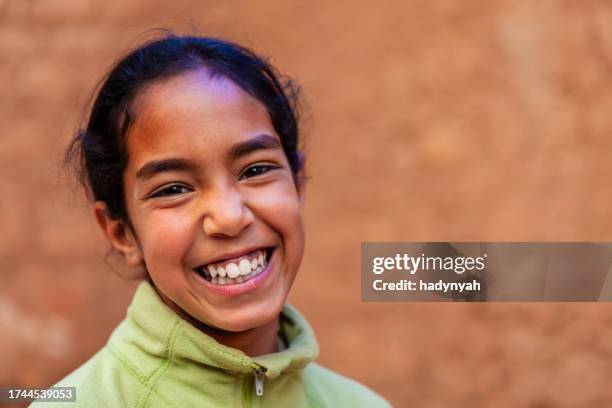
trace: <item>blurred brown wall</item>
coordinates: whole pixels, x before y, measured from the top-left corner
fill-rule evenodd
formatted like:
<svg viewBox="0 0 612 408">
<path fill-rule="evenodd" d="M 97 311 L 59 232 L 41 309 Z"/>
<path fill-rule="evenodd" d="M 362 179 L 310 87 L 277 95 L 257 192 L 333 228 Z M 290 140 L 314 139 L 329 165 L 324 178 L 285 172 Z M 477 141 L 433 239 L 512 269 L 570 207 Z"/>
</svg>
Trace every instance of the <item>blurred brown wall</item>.
<svg viewBox="0 0 612 408">
<path fill-rule="evenodd" d="M 0 0 L 0 263 L 0 386 L 48 385 L 70 372 L 101 347 L 124 313 L 135 285 L 122 281 L 103 260 L 107 246 L 96 229 L 88 205 L 68 174 L 61 172 L 61 156 L 95 85 L 112 62 L 146 29 L 163 26 L 185 33 L 197 32 L 228 37 L 270 55 L 275 65 L 301 82 L 308 107 L 306 119 L 308 167 L 311 178 L 306 194 L 307 254 L 290 300 L 307 315 L 319 335 L 322 363 L 368 384 L 399 407 L 612 406 L 608 383 L 612 369 L 612 306 L 608 304 L 375 304 L 359 302 L 359 250 L 361 241 L 612 241 L 612 189 L 608 184 L 612 168 L 612 3 L 608 1 L 466 1 L 418 0 L 389 2 L 291 1 Z"/>
</svg>

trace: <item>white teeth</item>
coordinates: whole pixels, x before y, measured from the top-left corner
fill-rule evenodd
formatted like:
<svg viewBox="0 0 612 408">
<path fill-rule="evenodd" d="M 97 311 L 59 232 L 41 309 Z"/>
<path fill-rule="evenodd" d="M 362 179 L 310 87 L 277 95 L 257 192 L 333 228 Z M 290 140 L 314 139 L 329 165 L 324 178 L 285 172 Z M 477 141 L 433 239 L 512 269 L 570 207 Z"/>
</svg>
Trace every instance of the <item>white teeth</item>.
<svg viewBox="0 0 612 408">
<path fill-rule="evenodd" d="M 209 265 L 203 268 L 208 272 L 211 283 L 219 285 L 226 285 L 239 284 L 245 282 L 260 273 L 266 268 L 267 264 L 264 250 L 259 250 L 254 258 L 246 257 L 242 258 L 239 262 L 227 262 L 223 267 L 218 264 L 218 266 Z"/>
<path fill-rule="evenodd" d="M 212 266 L 208 266 L 208 270 L 212 278 L 214 278 L 216 277 L 218 273 L 216 269 Z"/>
<path fill-rule="evenodd" d="M 251 272 L 251 262 L 247 259 L 242 259 L 239 263 L 239 265 L 238 266 L 240 275 L 245 275 Z"/>
<path fill-rule="evenodd" d="M 226 265 L 226 272 L 228 277 L 233 279 L 240 275 L 240 271 L 238 267 L 235 263 L 231 262 Z"/>
<path fill-rule="evenodd" d="M 229 263 L 226 267 L 226 270 L 223 272 L 227 274 L 226 278 L 219 275 L 219 276 L 211 278 L 211 283 L 218 285 L 226 285 L 239 284 L 245 282 L 255 276 L 259 274 L 263 269 L 260 265 L 251 270 L 251 263 L 248 264 L 250 272 L 246 274 L 238 275 L 231 277 L 236 273 L 240 273 L 242 266 L 237 266 L 233 263 Z M 217 268 L 217 273 L 219 273 L 219 268 Z"/>
</svg>

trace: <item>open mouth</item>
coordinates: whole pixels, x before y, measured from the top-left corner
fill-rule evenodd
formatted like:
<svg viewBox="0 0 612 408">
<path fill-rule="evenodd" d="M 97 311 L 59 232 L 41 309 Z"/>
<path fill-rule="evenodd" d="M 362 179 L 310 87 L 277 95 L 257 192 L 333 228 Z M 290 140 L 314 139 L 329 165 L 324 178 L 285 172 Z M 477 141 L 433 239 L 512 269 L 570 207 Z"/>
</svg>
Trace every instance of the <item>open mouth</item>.
<svg viewBox="0 0 612 408">
<path fill-rule="evenodd" d="M 221 261 L 205 265 L 195 268 L 195 272 L 209 282 L 216 285 L 227 285 L 240 284 L 249 280 L 263 272 L 267 266 L 271 258 L 274 248 L 271 247 L 267 248 L 263 248 L 253 251 L 248 254 L 235 258 Z"/>
</svg>

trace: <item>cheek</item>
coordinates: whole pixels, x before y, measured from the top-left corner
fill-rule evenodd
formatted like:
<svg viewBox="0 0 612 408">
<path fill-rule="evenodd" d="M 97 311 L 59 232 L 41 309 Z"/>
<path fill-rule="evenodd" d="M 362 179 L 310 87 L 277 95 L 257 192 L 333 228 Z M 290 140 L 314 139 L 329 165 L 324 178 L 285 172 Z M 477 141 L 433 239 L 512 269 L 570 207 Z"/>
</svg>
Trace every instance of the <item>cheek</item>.
<svg viewBox="0 0 612 408">
<path fill-rule="evenodd" d="M 150 273 L 155 273 L 159 267 L 165 267 L 170 264 L 175 265 L 184 257 L 192 243 L 194 226 L 192 221 L 186 216 L 179 213 L 165 210 L 151 213 L 146 219 L 146 224 L 140 229 L 146 232 L 141 238 L 145 260 Z"/>
<path fill-rule="evenodd" d="M 257 196 L 253 201 L 252 206 L 258 217 L 277 233 L 280 235 L 288 255 L 293 258 L 286 260 L 292 263 L 296 263 L 299 267 L 304 247 L 304 230 L 302 212 L 302 207 L 294 186 L 288 183 L 286 185 L 278 186 Z"/>
</svg>

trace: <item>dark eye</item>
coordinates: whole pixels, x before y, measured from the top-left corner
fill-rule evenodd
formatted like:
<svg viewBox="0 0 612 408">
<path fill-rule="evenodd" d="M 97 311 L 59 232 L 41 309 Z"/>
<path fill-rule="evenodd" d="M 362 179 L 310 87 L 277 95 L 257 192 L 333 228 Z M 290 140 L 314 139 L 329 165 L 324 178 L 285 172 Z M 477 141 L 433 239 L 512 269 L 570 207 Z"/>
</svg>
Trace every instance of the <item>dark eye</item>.
<svg viewBox="0 0 612 408">
<path fill-rule="evenodd" d="M 160 197 L 171 196 L 175 195 L 188 193 L 192 191 L 189 187 L 177 184 L 174 184 L 161 189 L 157 191 L 150 195 L 151 198 Z"/>
<path fill-rule="evenodd" d="M 240 179 L 242 179 L 254 177 L 268 172 L 277 168 L 279 168 L 276 166 L 258 164 L 260 165 L 254 165 L 245 170 Z"/>
</svg>

